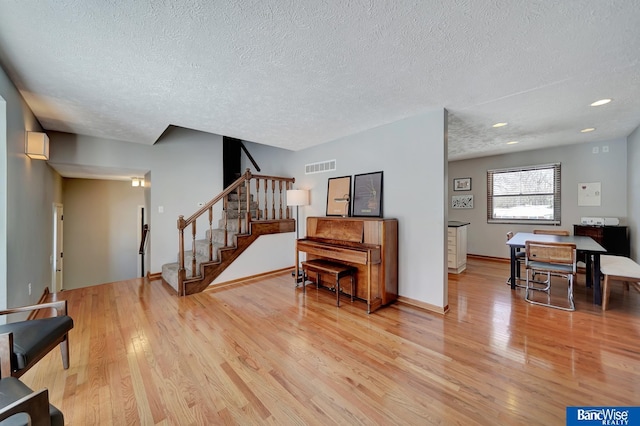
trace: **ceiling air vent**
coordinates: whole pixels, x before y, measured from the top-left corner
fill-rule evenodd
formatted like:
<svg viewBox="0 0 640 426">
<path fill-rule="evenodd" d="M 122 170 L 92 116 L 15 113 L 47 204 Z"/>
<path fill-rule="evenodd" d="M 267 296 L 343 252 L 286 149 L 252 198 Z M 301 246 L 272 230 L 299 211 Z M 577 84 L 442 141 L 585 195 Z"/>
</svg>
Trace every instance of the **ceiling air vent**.
<svg viewBox="0 0 640 426">
<path fill-rule="evenodd" d="M 336 160 L 334 159 L 320 162 L 312 163 L 305 165 L 305 174 L 311 174 L 327 172 L 336 170 Z"/>
</svg>

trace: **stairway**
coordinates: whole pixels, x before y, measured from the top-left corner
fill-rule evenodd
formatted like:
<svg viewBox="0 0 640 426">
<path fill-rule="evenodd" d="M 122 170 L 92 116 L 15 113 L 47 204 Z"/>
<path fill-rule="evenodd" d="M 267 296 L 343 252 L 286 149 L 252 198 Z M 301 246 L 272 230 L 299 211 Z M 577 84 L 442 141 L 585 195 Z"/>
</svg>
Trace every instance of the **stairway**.
<svg viewBox="0 0 640 426">
<path fill-rule="evenodd" d="M 185 278 L 180 286 L 180 264 L 179 253 L 177 262 L 162 265 L 162 278 L 177 291 L 179 295 L 187 295 L 203 291 L 248 247 L 261 235 L 295 231 L 295 220 L 286 218 L 265 220 L 267 207 L 262 211 L 255 200 L 253 194 L 249 194 L 251 220 L 246 224 L 247 198 L 246 187 L 242 185 L 235 185 L 240 195 L 236 191 L 230 192 L 227 189 L 222 216 L 217 222 L 217 228 L 206 231 L 205 238 L 193 241 L 195 248 L 195 260 L 196 266 L 194 275 L 191 267 L 194 254 L 193 250 L 184 251 Z M 210 242 L 212 247 L 212 259 L 209 258 L 209 246 Z M 226 242 L 225 239 L 225 226 L 226 228 Z"/>
</svg>

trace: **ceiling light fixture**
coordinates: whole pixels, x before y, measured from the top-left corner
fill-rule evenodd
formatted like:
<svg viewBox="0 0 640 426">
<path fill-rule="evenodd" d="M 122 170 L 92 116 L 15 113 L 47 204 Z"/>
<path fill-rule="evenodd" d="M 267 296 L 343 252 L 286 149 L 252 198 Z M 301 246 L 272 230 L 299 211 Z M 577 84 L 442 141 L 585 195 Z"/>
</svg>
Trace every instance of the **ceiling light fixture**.
<svg viewBox="0 0 640 426">
<path fill-rule="evenodd" d="M 591 132 L 597 130 L 594 128 L 586 128 L 579 131 L 582 133 L 586 133 Z"/>
<path fill-rule="evenodd" d="M 144 183 L 144 178 L 138 177 L 134 177 L 132 178 L 131 179 L 131 183 L 132 187 L 144 187 L 145 181 Z"/>
<path fill-rule="evenodd" d="M 503 122 L 500 122 L 493 124 L 492 127 L 497 128 L 502 127 L 507 125 L 509 123 Z"/>
<path fill-rule="evenodd" d="M 606 98 L 605 99 L 601 99 L 590 104 L 590 106 L 599 106 L 607 104 L 611 102 L 612 100 L 613 99 Z"/>
<path fill-rule="evenodd" d="M 505 144 L 509 145 L 517 144 L 520 142 L 518 141 L 510 141 Z"/>
</svg>

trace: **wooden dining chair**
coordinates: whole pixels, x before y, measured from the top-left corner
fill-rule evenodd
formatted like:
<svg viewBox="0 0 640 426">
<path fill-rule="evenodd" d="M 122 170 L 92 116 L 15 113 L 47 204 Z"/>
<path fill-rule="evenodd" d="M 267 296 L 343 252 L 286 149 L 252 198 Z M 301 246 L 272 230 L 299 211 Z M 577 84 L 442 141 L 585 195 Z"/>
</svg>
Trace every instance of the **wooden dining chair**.
<svg viewBox="0 0 640 426">
<path fill-rule="evenodd" d="M 537 229 L 533 231 L 534 234 L 541 235 L 539 234 L 546 235 L 569 236 L 570 236 L 570 231 L 561 229 Z M 534 275 L 534 279 L 535 281 L 535 277 Z"/>
<path fill-rule="evenodd" d="M 575 306 L 573 296 L 573 284 L 575 279 L 576 269 L 576 245 L 572 243 L 546 242 L 526 241 L 525 246 L 526 285 L 525 300 L 530 303 L 570 311 L 575 311 Z M 552 276 L 557 276 L 565 278 L 568 284 L 567 293 L 568 306 L 552 303 L 551 291 L 552 285 Z M 547 284 L 546 288 L 538 288 L 530 278 L 540 273 L 547 274 Z M 534 291 L 539 292 L 543 292 L 547 294 L 547 302 L 542 302 L 533 298 Z"/>
</svg>

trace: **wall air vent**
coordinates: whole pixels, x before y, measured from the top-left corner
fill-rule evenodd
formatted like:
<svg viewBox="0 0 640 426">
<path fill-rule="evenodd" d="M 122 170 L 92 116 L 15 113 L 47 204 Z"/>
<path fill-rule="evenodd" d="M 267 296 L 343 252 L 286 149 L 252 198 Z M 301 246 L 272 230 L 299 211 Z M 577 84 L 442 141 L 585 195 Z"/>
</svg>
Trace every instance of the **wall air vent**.
<svg viewBox="0 0 640 426">
<path fill-rule="evenodd" d="M 323 161 L 320 162 L 312 163 L 305 165 L 305 174 L 309 174 L 322 173 L 336 170 L 336 160 L 335 159 L 331 160 Z"/>
</svg>

